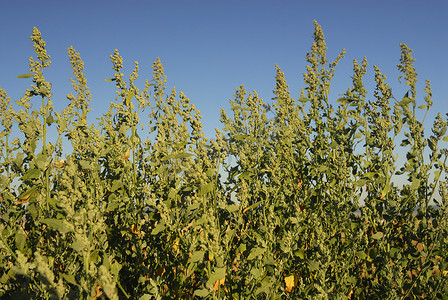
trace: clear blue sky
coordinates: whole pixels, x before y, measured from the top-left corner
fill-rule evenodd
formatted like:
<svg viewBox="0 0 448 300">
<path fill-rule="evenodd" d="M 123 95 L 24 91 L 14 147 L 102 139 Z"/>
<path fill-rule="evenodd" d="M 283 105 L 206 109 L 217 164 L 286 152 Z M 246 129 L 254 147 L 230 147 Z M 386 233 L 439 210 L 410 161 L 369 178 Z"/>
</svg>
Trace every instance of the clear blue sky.
<svg viewBox="0 0 448 300">
<path fill-rule="evenodd" d="M 140 78 L 151 78 L 151 64 L 157 57 L 161 58 L 168 80 L 168 86 L 184 92 L 202 113 L 206 135 L 213 135 L 215 127 L 219 127 L 219 108 L 229 109 L 228 101 L 239 85 L 244 84 L 249 91 L 256 90 L 261 98 L 270 101 L 275 83 L 275 63 L 285 71 L 292 95 L 296 98 L 303 84 L 302 74 L 305 70 L 305 54 L 311 48 L 314 18 L 322 26 L 327 42 L 329 58 L 333 60 L 344 47 L 348 53 L 337 69 L 331 92 L 334 102 L 351 84 L 353 58 L 361 61 L 365 55 L 369 63 L 368 79 L 373 80 L 373 65 L 379 66 L 386 75 L 396 97 L 402 97 L 406 89 L 397 82 L 400 53 L 399 43 L 405 43 L 414 50 L 415 66 L 419 76 L 419 95 L 423 105 L 423 91 L 425 78 L 432 82 L 434 106 L 427 125 L 432 126 L 432 120 L 437 112 L 448 113 L 448 0 L 409 1 L 280 1 L 185 1 L 117 1 L 73 0 L 2 1 L 0 5 L 0 31 L 1 35 L 0 60 L 0 84 L 14 100 L 18 99 L 29 85 L 29 80 L 14 78 L 20 74 L 28 72 L 28 58 L 35 55 L 29 38 L 35 25 L 41 32 L 53 62 L 46 76 L 53 84 L 55 110 L 60 110 L 69 103 L 65 95 L 71 91 L 70 80 L 72 75 L 66 49 L 72 45 L 81 55 L 85 63 L 85 73 L 93 96 L 91 120 L 105 112 L 115 95 L 114 84 L 103 81 L 113 75 L 109 56 L 116 48 L 123 57 L 126 75 L 132 70 L 134 61 L 140 61 Z M 374 97 L 371 88 L 368 97 Z M 141 89 L 145 81 L 139 80 Z"/>
</svg>

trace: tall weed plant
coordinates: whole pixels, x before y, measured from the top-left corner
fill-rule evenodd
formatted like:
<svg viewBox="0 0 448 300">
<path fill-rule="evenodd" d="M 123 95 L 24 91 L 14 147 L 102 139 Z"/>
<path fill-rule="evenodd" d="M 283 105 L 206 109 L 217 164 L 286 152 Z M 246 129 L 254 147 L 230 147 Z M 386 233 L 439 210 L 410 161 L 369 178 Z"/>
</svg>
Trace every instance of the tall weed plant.
<svg viewBox="0 0 448 300">
<path fill-rule="evenodd" d="M 0 89 L 1 120 L 0 183 L 0 294 L 1 298 L 66 299 L 157 299 L 206 297 L 212 299 L 265 299 L 304 298 L 371 299 L 448 298 L 448 199 L 447 148 L 447 115 L 437 114 L 428 137 L 424 131 L 425 119 L 417 120 L 417 110 L 428 112 L 432 105 L 430 82 L 426 82 L 424 104 L 418 106 L 416 90 L 417 74 L 413 66 L 412 50 L 401 43 L 400 77 L 408 89 L 404 97 L 396 99 L 381 70 L 374 65 L 376 87 L 370 100 L 363 82 L 368 66 L 367 60 L 353 62 L 353 85 L 336 101 L 329 99 L 329 92 L 338 62 L 344 57 L 345 50 L 332 61 L 328 60 L 324 36 L 320 26 L 315 22 L 314 42 L 306 57 L 305 87 L 297 100 L 292 98 L 283 72 L 277 65 L 273 103 L 266 103 L 254 92 L 248 93 L 243 86 L 236 89 L 230 112 L 221 111 L 222 131 L 216 130 L 215 139 L 207 139 L 202 131 L 201 114 L 182 92 L 166 91 L 166 79 L 160 59 L 154 61 L 152 78 L 140 90 L 134 83 L 139 75 L 139 63 L 127 77 L 122 73 L 123 59 L 116 50 L 111 57 L 113 76 L 105 80 L 116 86 L 116 99 L 95 126 L 87 121 L 91 96 L 83 71 L 84 65 L 79 54 L 70 46 L 68 54 L 73 71 L 72 92 L 66 95 L 70 105 L 58 113 L 52 105 L 52 84 L 45 79 L 45 70 L 52 64 L 40 32 L 35 27 L 31 37 L 37 57 L 29 60 L 30 72 L 16 77 L 32 82 L 23 97 L 14 102 Z M 406 152 L 406 163 L 398 167 L 396 151 Z M 51 141 L 47 135 L 50 125 L 57 129 L 57 138 Z M 397 175 L 408 177 L 407 183 L 399 187 L 394 180 Z M 74 150 L 65 154 L 68 144 Z"/>
</svg>

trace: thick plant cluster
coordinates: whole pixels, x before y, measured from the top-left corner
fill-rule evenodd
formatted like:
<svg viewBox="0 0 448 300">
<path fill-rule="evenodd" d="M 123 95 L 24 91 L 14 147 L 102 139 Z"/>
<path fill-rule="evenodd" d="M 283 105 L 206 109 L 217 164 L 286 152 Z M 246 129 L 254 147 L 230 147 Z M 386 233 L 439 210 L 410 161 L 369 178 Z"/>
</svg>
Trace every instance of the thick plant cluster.
<svg viewBox="0 0 448 300">
<path fill-rule="evenodd" d="M 424 105 L 417 106 L 416 84 L 417 77 L 410 48 L 401 44 L 401 58 L 398 67 L 409 90 L 402 99 L 395 99 L 384 74 L 374 65 L 376 87 L 369 101 L 363 81 L 368 65 L 367 60 L 353 62 L 353 85 L 333 105 L 328 96 L 336 66 L 346 51 L 329 63 L 324 36 L 320 26 L 315 22 L 314 44 L 306 57 L 308 63 L 304 78 L 305 86 L 298 99 L 292 98 L 283 72 L 277 65 L 273 103 L 268 103 L 239 86 L 231 103 L 231 113 L 221 110 L 222 132 L 217 129 L 215 139 L 207 139 L 202 131 L 201 114 L 182 92 L 166 91 L 166 78 L 159 58 L 154 62 L 152 79 L 140 90 L 134 83 L 140 74 L 138 62 L 127 80 L 122 72 L 123 60 L 116 50 L 111 57 L 114 74 L 108 81 L 116 85 L 118 95 L 96 126 L 87 121 L 91 96 L 83 70 L 84 66 L 79 54 L 70 46 L 68 53 L 73 72 L 73 92 L 67 95 L 70 104 L 60 112 L 54 110 L 50 83 L 44 77 L 45 70 L 51 63 L 39 31 L 35 27 L 31 37 L 37 59 L 30 58 L 30 72 L 17 77 L 33 81 L 15 108 L 4 90 L 0 88 L 0 297 L 44 299 L 161 299 L 202 297 L 224 299 L 256 299 L 312 298 L 371 299 L 448 298 L 448 150 L 441 145 L 447 141 L 447 115 L 437 114 L 430 137 L 425 137 L 423 123 L 416 118 L 417 108 L 427 112 L 432 105 L 430 83 L 426 82 Z M 397 165 L 397 150 L 407 155 L 403 167 Z M 49 126 L 56 127 L 57 139 L 49 142 Z M 394 182 L 397 176 L 407 177 L 407 183 L 400 187 Z M 42 100 L 38 109 L 33 108 L 35 97 Z M 141 123 L 142 114 L 149 124 Z M 68 144 L 73 152 L 65 153 Z"/>
</svg>

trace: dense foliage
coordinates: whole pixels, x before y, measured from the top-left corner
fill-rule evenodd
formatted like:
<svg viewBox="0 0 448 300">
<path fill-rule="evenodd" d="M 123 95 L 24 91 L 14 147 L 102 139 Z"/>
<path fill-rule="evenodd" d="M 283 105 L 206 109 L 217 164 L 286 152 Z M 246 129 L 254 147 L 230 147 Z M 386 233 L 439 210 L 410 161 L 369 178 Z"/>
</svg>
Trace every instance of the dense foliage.
<svg viewBox="0 0 448 300">
<path fill-rule="evenodd" d="M 216 129 L 216 137 L 210 141 L 203 135 L 200 112 L 181 91 L 166 92 L 162 63 L 157 59 L 154 63 L 152 79 L 141 90 L 133 84 L 140 74 L 138 62 L 127 81 L 122 73 L 123 59 L 116 50 L 111 57 L 114 73 L 109 81 L 117 87 L 117 98 L 97 124 L 89 124 L 86 118 L 91 98 L 79 54 L 70 46 L 68 53 L 73 70 L 73 92 L 67 95 L 71 103 L 59 113 L 53 109 L 51 84 L 44 77 L 45 70 L 51 63 L 39 31 L 35 27 L 31 36 L 37 59 L 30 58 L 30 73 L 17 76 L 33 82 L 21 99 L 13 103 L 4 90 L 0 89 L 1 138 L 0 167 L 0 297 L 91 299 L 157 299 L 201 297 L 228 299 L 326 298 L 359 299 L 448 298 L 448 199 L 447 148 L 440 148 L 447 140 L 447 115 L 437 114 L 430 137 L 425 137 L 424 120 L 417 120 L 416 110 L 428 111 L 432 105 L 430 83 L 426 82 L 424 105 L 417 106 L 416 84 L 417 78 L 410 49 L 402 43 L 399 69 L 409 90 L 402 99 L 396 99 L 379 68 L 374 67 L 376 87 L 369 102 L 363 81 L 368 61 L 353 62 L 353 84 L 340 99 L 331 103 L 329 97 L 330 83 L 344 51 L 332 62 L 327 61 L 325 40 L 320 26 L 315 22 L 314 44 L 306 57 L 308 64 L 304 78 L 305 86 L 298 99 L 291 98 L 283 71 L 277 66 L 273 103 L 268 103 L 239 86 L 231 103 L 231 113 L 221 110 L 222 132 Z M 409 182 L 399 187 L 393 180 L 397 175 L 406 176 Z M 397 166 L 397 150 L 406 155 L 405 165 Z M 57 128 L 57 138 L 49 142 L 48 127 Z M 64 154 L 68 144 L 74 150 Z"/>
</svg>

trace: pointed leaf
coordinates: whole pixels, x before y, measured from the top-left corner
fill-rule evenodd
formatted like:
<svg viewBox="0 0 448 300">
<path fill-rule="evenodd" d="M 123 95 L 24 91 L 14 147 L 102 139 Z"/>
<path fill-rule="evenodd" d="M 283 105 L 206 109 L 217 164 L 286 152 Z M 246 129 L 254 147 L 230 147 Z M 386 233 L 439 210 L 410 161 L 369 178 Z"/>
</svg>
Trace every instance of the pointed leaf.
<svg viewBox="0 0 448 300">
<path fill-rule="evenodd" d="M 180 152 L 182 153 L 178 153 L 173 156 L 174 159 L 178 159 L 194 156 L 194 154 L 186 152 Z"/>
<path fill-rule="evenodd" d="M 129 91 L 126 98 L 125 103 L 126 106 L 129 107 L 132 99 L 133 98 L 135 94 L 131 91 Z"/>
<path fill-rule="evenodd" d="M 16 76 L 16 78 L 29 78 L 35 76 L 31 73 L 26 73 Z"/>
<path fill-rule="evenodd" d="M 69 283 L 74 285 L 78 285 L 75 278 L 74 274 L 67 274 L 61 273 L 62 277 Z"/>
</svg>

